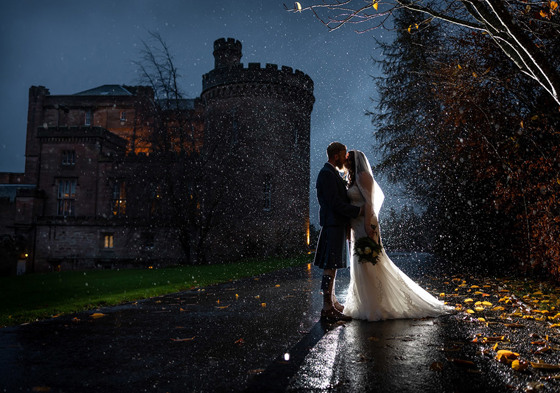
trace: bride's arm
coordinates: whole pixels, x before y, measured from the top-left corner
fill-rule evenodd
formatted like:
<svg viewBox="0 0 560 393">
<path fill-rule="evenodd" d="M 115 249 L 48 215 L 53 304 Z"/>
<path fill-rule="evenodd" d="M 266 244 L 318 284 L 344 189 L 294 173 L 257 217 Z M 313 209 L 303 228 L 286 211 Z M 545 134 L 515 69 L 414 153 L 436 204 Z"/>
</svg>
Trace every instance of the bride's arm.
<svg viewBox="0 0 560 393">
<path fill-rule="evenodd" d="M 377 242 L 379 241 L 379 225 L 378 220 L 373 210 L 372 201 L 370 197 L 369 200 L 365 200 L 364 224 L 364 228 L 366 232 L 369 237 Z M 365 192 L 369 193 L 369 197 L 373 195 L 373 179 L 370 174 L 366 172 L 359 173 L 359 182 Z M 375 227 L 375 231 L 372 227 L 373 224 Z"/>
</svg>

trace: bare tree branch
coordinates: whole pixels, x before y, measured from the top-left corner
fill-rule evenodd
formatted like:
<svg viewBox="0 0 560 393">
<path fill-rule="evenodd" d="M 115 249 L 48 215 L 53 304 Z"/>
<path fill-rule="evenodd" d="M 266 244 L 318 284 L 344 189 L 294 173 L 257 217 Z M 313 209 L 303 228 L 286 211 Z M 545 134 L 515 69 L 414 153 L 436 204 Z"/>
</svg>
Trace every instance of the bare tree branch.
<svg viewBox="0 0 560 393">
<path fill-rule="evenodd" d="M 539 8 L 546 7 L 549 2 L 535 1 L 475 0 L 455 0 L 441 3 L 447 6 L 436 8 L 435 4 L 425 0 L 391 0 L 383 2 L 344 0 L 321 0 L 321 2 L 302 8 L 301 11 L 311 11 L 317 19 L 331 31 L 336 30 L 347 24 L 382 21 L 358 32 L 362 33 L 384 26 L 387 18 L 398 9 L 404 8 L 459 27 L 481 32 L 490 36 L 501 50 L 513 61 L 522 73 L 535 81 L 560 105 L 560 77 L 558 67 L 551 63 L 552 59 L 544 53 L 543 45 L 536 45 L 541 42 L 537 31 L 523 21 L 523 16 L 526 20 L 531 7 Z M 531 19 L 531 22 L 548 25 L 560 39 L 560 30 L 557 23 L 549 20 L 557 11 L 550 9 L 550 13 L 542 11 L 540 15 L 546 15 L 541 19 Z M 299 13 L 298 9 L 288 7 L 284 4 L 286 10 Z M 373 8 L 374 3 L 381 8 L 379 12 Z"/>
</svg>

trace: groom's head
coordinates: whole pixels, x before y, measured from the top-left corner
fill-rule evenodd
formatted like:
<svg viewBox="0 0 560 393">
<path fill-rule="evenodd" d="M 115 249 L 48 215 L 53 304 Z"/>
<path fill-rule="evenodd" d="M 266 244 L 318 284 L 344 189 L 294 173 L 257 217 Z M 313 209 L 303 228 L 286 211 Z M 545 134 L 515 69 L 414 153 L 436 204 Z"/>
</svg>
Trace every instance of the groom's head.
<svg viewBox="0 0 560 393">
<path fill-rule="evenodd" d="M 344 164 L 346 160 L 346 153 L 347 149 L 345 145 L 339 142 L 333 142 L 328 145 L 327 150 L 328 162 L 330 163 L 342 171 L 344 168 Z"/>
</svg>

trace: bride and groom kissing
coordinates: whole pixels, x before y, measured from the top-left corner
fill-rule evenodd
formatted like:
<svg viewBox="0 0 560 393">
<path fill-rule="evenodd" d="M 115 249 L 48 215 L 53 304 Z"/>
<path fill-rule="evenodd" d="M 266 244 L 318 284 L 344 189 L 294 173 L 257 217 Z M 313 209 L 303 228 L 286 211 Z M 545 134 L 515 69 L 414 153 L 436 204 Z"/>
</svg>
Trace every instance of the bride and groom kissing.
<svg viewBox="0 0 560 393">
<path fill-rule="evenodd" d="M 328 161 L 318 174 L 316 185 L 321 230 L 318 241 L 314 264 L 323 270 L 321 285 L 323 296 L 323 308 L 321 312 L 321 318 L 331 322 L 359 319 L 371 321 L 402 318 L 417 318 L 442 315 L 450 312 L 453 308 L 445 305 L 414 282 L 393 263 L 382 247 L 375 263 L 367 262 L 354 252 L 353 247 L 358 239 L 369 238 L 378 245 L 382 245 L 378 220 L 379 211 L 384 198 L 383 193 L 374 179 L 369 161 L 362 151 L 354 150 L 347 151 L 346 146 L 338 142 L 332 142 L 327 148 Z M 350 253 L 350 281 L 345 305 L 341 304 L 335 296 L 335 282 L 337 269 L 348 267 Z M 339 171 L 346 173 L 346 180 L 341 177 Z"/>
</svg>

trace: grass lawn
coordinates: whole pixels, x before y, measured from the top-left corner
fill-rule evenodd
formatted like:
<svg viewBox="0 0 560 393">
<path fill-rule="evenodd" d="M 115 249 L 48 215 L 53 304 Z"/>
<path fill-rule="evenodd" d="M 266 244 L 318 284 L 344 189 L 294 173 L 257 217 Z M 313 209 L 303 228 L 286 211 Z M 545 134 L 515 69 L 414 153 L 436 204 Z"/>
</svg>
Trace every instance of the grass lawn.
<svg viewBox="0 0 560 393">
<path fill-rule="evenodd" d="M 203 266 L 185 266 L 155 269 L 71 271 L 41 274 L 31 274 L 14 277 L 0 277 L 0 326 L 14 325 L 50 317 L 54 315 L 69 313 L 151 297 L 182 291 L 194 287 L 200 287 L 264 273 L 311 262 L 310 255 L 288 259 L 273 258 L 262 260 L 253 259 L 231 264 Z"/>
</svg>

